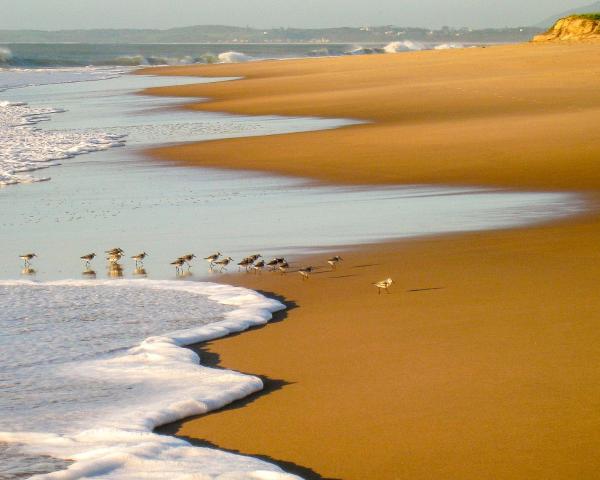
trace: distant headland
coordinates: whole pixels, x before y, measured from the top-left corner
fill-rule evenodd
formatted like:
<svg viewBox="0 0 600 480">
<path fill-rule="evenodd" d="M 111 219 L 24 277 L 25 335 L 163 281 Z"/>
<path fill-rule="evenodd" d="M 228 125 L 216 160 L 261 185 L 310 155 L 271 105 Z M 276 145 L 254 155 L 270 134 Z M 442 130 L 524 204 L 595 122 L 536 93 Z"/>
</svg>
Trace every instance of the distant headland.
<svg viewBox="0 0 600 480">
<path fill-rule="evenodd" d="M 600 13 L 590 13 L 588 14 L 571 15 L 560 19 L 546 32 L 533 38 L 533 42 L 564 41 L 588 41 L 595 40 L 600 41 Z"/>
</svg>

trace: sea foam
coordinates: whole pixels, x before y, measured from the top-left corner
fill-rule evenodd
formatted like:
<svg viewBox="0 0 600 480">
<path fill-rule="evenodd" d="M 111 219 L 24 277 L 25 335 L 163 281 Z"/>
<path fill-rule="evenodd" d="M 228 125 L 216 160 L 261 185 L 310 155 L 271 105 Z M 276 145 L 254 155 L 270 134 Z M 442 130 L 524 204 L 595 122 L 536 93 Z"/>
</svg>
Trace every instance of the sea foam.
<svg viewBox="0 0 600 480">
<path fill-rule="evenodd" d="M 28 183 L 48 180 L 48 177 L 33 177 L 28 173 L 56 165 L 59 161 L 83 154 L 125 145 L 123 135 L 92 131 L 70 131 L 44 130 L 35 126 L 41 122 L 50 120 L 51 116 L 64 110 L 47 107 L 33 107 L 24 103 L 3 101 L 0 105 L 0 143 L 2 147 L 0 154 L 0 186 L 22 183 Z"/>
<path fill-rule="evenodd" d="M 227 370 L 208 368 L 201 365 L 199 355 L 183 346 L 220 337 L 268 322 L 274 312 L 285 308 L 281 303 L 247 289 L 210 283 L 142 280 L 121 280 L 116 281 L 61 281 L 45 283 L 18 281 L 0 282 L 0 295 L 7 296 L 14 308 L 15 302 L 30 300 L 42 311 L 50 310 L 42 324 L 34 322 L 25 326 L 28 335 L 45 335 L 45 329 L 61 328 L 65 332 L 75 330 L 83 332 L 92 349 L 115 329 L 127 332 L 133 328 L 143 328 L 146 322 L 129 327 L 130 315 L 137 316 L 136 304 L 155 303 L 166 316 L 181 303 L 193 315 L 194 305 L 203 306 L 207 301 L 227 307 L 225 311 L 205 314 L 218 315 L 217 321 L 148 338 L 132 348 L 112 350 L 87 358 L 85 349 L 72 351 L 69 362 L 62 362 L 50 348 L 45 354 L 45 360 L 14 359 L 24 374 L 24 384 L 13 388 L 26 388 L 28 374 L 39 375 L 39 369 L 47 369 L 49 395 L 58 395 L 58 403 L 51 406 L 42 398 L 39 409 L 31 411 L 33 424 L 50 431 L 0 431 L 0 442 L 18 443 L 26 454 L 45 455 L 74 462 L 67 469 L 33 477 L 37 479 L 73 480 L 88 477 L 118 479 L 206 479 L 235 480 L 239 479 L 290 480 L 299 477 L 285 473 L 275 466 L 257 459 L 194 446 L 181 439 L 152 433 L 155 427 L 178 419 L 208 412 L 262 389 L 260 378 Z M 122 316 L 106 324 L 102 318 L 90 318 L 82 304 L 93 306 L 98 302 L 105 302 L 109 312 L 118 312 L 118 305 L 123 307 Z M 21 338 L 20 324 L 33 321 L 27 318 L 7 324 L 15 339 Z M 66 396 L 51 385 L 61 385 L 63 389 L 78 388 L 82 398 Z M 36 417 L 44 414 L 44 409 L 53 408 L 51 417 Z M 18 395 L 37 395 L 33 388 Z M 6 418 L 3 423 L 20 421 Z"/>
</svg>

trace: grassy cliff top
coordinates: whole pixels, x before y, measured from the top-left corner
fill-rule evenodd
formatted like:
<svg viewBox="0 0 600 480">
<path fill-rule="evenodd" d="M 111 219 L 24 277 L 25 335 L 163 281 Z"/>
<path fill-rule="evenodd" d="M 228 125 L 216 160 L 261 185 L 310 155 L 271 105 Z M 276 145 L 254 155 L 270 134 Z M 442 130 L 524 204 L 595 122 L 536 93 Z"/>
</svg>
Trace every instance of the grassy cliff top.
<svg viewBox="0 0 600 480">
<path fill-rule="evenodd" d="M 590 20 L 596 20 L 600 21 L 600 11 L 599 13 L 595 13 L 579 14 L 573 15 L 573 17 L 582 18 L 584 18 Z"/>
</svg>

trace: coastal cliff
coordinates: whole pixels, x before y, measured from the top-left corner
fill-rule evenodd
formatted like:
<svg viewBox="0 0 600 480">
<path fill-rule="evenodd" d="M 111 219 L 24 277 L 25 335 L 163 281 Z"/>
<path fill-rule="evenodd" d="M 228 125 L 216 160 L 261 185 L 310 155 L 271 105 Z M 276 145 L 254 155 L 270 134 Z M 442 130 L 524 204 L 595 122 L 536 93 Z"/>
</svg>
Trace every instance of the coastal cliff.
<svg viewBox="0 0 600 480">
<path fill-rule="evenodd" d="M 574 15 L 560 19 L 545 33 L 534 37 L 532 42 L 563 41 L 600 40 L 600 14 L 590 14 L 588 15 Z"/>
</svg>

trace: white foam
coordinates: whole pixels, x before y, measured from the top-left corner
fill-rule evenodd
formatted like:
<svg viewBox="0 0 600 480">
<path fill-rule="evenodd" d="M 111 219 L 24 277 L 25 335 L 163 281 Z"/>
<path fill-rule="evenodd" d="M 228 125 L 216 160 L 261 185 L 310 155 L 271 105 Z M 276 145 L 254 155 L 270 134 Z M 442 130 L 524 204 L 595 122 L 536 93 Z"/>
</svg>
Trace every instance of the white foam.
<svg viewBox="0 0 600 480">
<path fill-rule="evenodd" d="M 94 359 L 60 366 L 63 375 L 117 385 L 124 394 L 135 384 L 136 396 L 128 401 L 127 408 L 100 407 L 80 423 L 88 427 L 71 432 L 0 432 L 0 441 L 22 444 L 26 454 L 47 455 L 75 462 L 65 470 L 33 477 L 37 479 L 77 479 L 91 477 L 121 480 L 146 479 L 205 479 L 236 480 L 241 479 L 288 480 L 300 478 L 286 473 L 274 465 L 256 459 L 205 448 L 194 447 L 184 440 L 152 433 L 156 426 L 216 409 L 261 389 L 263 385 L 259 378 L 227 370 L 213 369 L 202 366 L 197 354 L 183 346 L 220 337 L 268 322 L 274 312 L 285 308 L 282 304 L 247 289 L 210 283 L 138 280 L 100 281 L 79 281 L 69 280 L 45 283 L 18 281 L 0 282 L 0 286 L 41 288 L 108 287 L 123 286 L 130 290 L 178 291 L 236 308 L 225 313 L 222 321 L 146 339 L 141 344 L 126 351 Z M 128 296 L 120 300 L 117 295 L 111 302 L 132 301 Z M 111 403 L 119 399 L 108 398 Z"/>
<path fill-rule="evenodd" d="M 445 44 L 441 44 L 434 47 L 435 50 L 457 49 L 465 48 L 464 44 L 458 43 L 443 43 Z"/>
<path fill-rule="evenodd" d="M 35 127 L 38 123 L 50 120 L 51 116 L 64 110 L 47 107 L 33 107 L 26 104 L 3 101 L 0 105 L 0 143 L 3 147 L 0 151 L 0 186 L 22 183 L 28 183 L 48 180 L 48 177 L 33 177 L 28 173 L 55 165 L 60 161 L 79 155 L 125 145 L 123 135 L 92 131 L 62 131 L 44 130 Z"/>
<path fill-rule="evenodd" d="M 0 69 L 0 91 L 13 88 L 19 88 L 28 86 L 70 83 L 104 80 L 118 77 L 132 70 L 124 66 L 117 67 L 113 66 L 106 67 L 92 66 L 86 67 L 39 68 L 31 68 L 13 67 Z M 9 50 L 5 55 L 10 55 L 12 59 L 12 54 Z M 5 62 L 11 60 L 7 56 Z"/>
<path fill-rule="evenodd" d="M 0 47 L 0 64 L 9 62 L 12 58 L 13 56 L 11 50 L 5 47 Z"/>
<path fill-rule="evenodd" d="M 221 63 L 238 63 L 247 62 L 253 60 L 253 57 L 247 55 L 242 53 L 233 51 L 225 52 L 218 55 L 218 61 Z"/>
<path fill-rule="evenodd" d="M 385 53 L 394 53 L 410 51 L 414 51 L 425 50 L 426 46 L 419 42 L 408 40 L 400 41 L 392 42 L 388 44 L 384 47 Z"/>
</svg>

